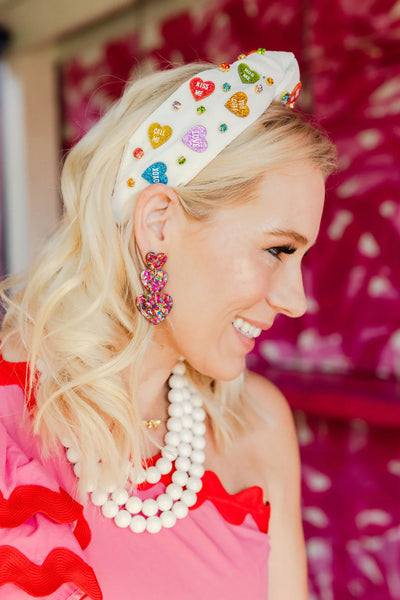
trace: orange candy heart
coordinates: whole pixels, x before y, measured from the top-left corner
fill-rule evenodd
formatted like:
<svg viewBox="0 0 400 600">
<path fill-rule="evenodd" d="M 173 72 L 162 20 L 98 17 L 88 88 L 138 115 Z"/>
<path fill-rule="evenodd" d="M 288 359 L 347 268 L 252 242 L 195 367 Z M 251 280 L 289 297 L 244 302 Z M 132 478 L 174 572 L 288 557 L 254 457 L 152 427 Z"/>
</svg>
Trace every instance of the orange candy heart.
<svg viewBox="0 0 400 600">
<path fill-rule="evenodd" d="M 236 115 L 240 117 L 247 117 L 250 111 L 247 104 L 248 96 L 243 92 L 237 92 L 226 102 L 225 107 L 229 110 Z"/>
<path fill-rule="evenodd" d="M 170 126 L 166 125 L 162 126 L 158 123 L 153 123 L 148 130 L 148 134 L 151 145 L 155 149 L 162 145 L 169 139 L 172 134 L 172 130 Z"/>
</svg>

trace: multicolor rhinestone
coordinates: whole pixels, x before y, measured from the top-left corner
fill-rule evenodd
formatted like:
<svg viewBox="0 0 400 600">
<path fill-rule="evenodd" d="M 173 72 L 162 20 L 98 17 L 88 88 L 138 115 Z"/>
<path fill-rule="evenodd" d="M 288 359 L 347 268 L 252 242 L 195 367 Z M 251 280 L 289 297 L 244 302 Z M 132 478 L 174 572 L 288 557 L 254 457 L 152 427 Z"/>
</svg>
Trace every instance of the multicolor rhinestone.
<svg viewBox="0 0 400 600">
<path fill-rule="evenodd" d="M 227 131 L 228 127 L 227 124 L 223 123 L 221 125 L 220 123 L 219 130 L 220 132 L 224 132 Z"/>
<path fill-rule="evenodd" d="M 225 72 L 229 71 L 230 67 L 230 64 L 223 62 L 225 63 L 221 63 L 219 67 L 220 70 Z"/>
<path fill-rule="evenodd" d="M 143 149 L 138 147 L 133 152 L 133 154 L 134 158 L 139 159 L 140 159 L 144 156 L 144 152 Z"/>
<path fill-rule="evenodd" d="M 263 55 L 266 53 L 266 49 L 262 48 L 258 48 L 257 53 Z"/>
<path fill-rule="evenodd" d="M 172 108 L 175 110 L 179 110 L 181 107 L 181 102 L 177 101 L 174 101 L 172 104 Z"/>
<path fill-rule="evenodd" d="M 266 83 L 269 85 L 273 85 L 274 83 L 274 79 L 272 77 L 268 77 L 266 80 Z"/>
<path fill-rule="evenodd" d="M 244 60 L 242 59 L 246 58 L 246 54 L 241 54 L 238 56 L 238 60 Z"/>
<path fill-rule="evenodd" d="M 186 162 L 186 158 L 184 156 L 180 156 L 177 160 L 178 164 L 182 165 L 183 164 Z"/>
<path fill-rule="evenodd" d="M 260 84 L 259 84 L 255 86 L 255 92 L 258 94 L 262 92 L 263 90 L 263 86 Z"/>
<path fill-rule="evenodd" d="M 207 109 L 203 106 L 199 106 L 197 109 L 197 112 L 200 114 L 204 113 L 206 110 Z"/>
<path fill-rule="evenodd" d="M 282 102 L 287 103 L 290 97 L 290 96 L 289 92 L 286 92 L 282 94 L 281 97 Z"/>
<path fill-rule="evenodd" d="M 222 88 L 224 92 L 228 92 L 231 88 L 231 84 L 230 84 L 226 82 L 226 83 L 223 84 Z"/>
<path fill-rule="evenodd" d="M 129 178 L 127 181 L 127 185 L 130 187 L 134 187 L 135 183 L 135 180 L 133 178 Z"/>
</svg>

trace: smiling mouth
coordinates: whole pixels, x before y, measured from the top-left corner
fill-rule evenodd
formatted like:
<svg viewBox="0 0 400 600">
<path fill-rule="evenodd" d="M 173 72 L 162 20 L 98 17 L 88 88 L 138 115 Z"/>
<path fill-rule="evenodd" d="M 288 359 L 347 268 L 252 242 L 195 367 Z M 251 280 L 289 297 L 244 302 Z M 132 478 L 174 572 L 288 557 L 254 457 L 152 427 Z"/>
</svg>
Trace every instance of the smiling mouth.
<svg viewBox="0 0 400 600">
<path fill-rule="evenodd" d="M 236 330 L 238 331 L 250 339 L 257 338 L 261 333 L 262 329 L 257 327 L 253 326 L 242 318 L 236 318 L 232 323 Z"/>
</svg>

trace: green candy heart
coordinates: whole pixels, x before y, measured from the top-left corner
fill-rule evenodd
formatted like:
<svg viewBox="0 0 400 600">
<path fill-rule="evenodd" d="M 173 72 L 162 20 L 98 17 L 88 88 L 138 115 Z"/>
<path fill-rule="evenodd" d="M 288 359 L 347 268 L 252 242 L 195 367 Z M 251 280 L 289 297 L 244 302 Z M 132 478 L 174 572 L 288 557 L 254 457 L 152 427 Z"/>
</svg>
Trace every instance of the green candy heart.
<svg viewBox="0 0 400 600">
<path fill-rule="evenodd" d="M 246 84 L 252 84 L 258 81 L 260 78 L 259 74 L 255 71 L 251 70 L 245 63 L 240 63 L 238 67 L 238 71 L 241 81 Z"/>
</svg>

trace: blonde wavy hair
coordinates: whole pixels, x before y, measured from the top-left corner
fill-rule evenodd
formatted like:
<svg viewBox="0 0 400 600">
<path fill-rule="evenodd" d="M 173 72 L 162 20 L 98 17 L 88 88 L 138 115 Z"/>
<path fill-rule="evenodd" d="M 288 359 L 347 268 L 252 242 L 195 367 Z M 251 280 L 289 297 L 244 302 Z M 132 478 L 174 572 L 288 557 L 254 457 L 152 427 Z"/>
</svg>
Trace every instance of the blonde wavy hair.
<svg viewBox="0 0 400 600">
<path fill-rule="evenodd" d="M 33 432 L 40 436 L 44 454 L 60 450 L 59 442 L 72 443 L 82 453 L 82 490 L 101 464 L 101 477 L 106 481 L 121 473 L 118 485 L 125 482 L 127 464 L 130 458 L 136 466 L 141 464 L 144 432 L 135 398 L 144 355 L 152 336 L 153 326 L 140 315 L 133 300 L 143 291 L 139 276 L 144 264 L 132 239 L 134 198 L 125 213 L 127 217 L 122 224 L 116 225 L 111 214 L 111 198 L 124 146 L 139 124 L 183 82 L 213 65 L 203 63 L 184 66 L 142 77 L 128 86 L 122 97 L 70 152 L 65 161 L 61 183 L 64 211 L 59 227 L 26 274 L 5 278 L 0 291 L 6 311 L 1 334 L 4 345 L 10 337 L 18 340 L 26 350 L 30 367 L 28 392 L 34 391 L 36 403 L 33 413 Z M 327 177 L 336 167 L 336 151 L 329 138 L 319 129 L 310 124 L 295 111 L 280 103 L 273 103 L 260 118 L 234 140 L 190 182 L 176 190 L 189 219 L 207 220 L 216 207 L 248 201 L 256 192 L 260 179 L 268 173 L 306 163 L 318 169 Z M 214 381 L 188 366 L 189 376 L 202 393 L 217 444 L 223 448 L 242 424 L 249 402 L 244 393 L 242 377 L 232 382 Z M 35 370 L 38 365 L 41 377 L 35 381 Z M 129 380 L 123 374 L 128 368 L 130 373 Z"/>
</svg>

